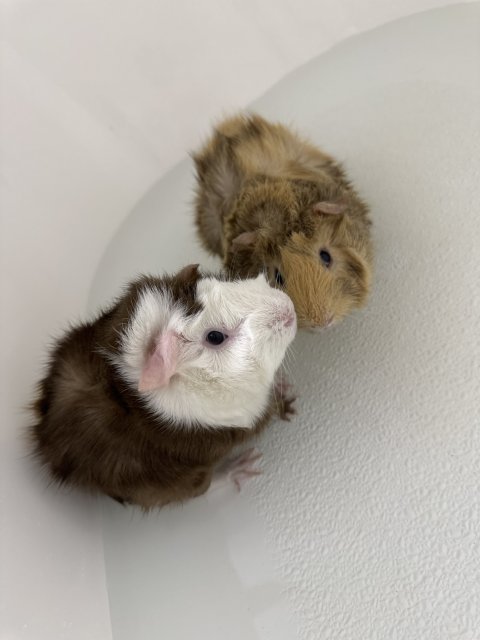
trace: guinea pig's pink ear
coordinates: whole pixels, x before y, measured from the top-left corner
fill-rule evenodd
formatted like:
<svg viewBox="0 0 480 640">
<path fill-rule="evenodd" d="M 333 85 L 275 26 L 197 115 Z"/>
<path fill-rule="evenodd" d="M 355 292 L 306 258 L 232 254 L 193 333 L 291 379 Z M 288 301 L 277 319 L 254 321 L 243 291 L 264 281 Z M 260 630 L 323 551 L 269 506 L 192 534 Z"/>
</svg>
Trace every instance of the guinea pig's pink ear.
<svg viewBox="0 0 480 640">
<path fill-rule="evenodd" d="M 235 251 L 246 249 L 254 245 L 257 239 L 258 235 L 258 231 L 253 231 L 251 232 L 244 232 L 240 234 L 235 238 L 233 239 L 232 244 L 232 250 Z"/>
<path fill-rule="evenodd" d="M 166 386 L 176 371 L 178 356 L 178 339 L 173 331 L 167 331 L 160 334 L 155 343 L 152 350 L 147 356 L 141 372 L 138 388 L 139 392 L 151 391 Z"/>
<path fill-rule="evenodd" d="M 313 211 L 320 214 L 335 215 L 341 214 L 345 212 L 347 208 L 346 204 L 338 202 L 321 201 L 316 203 L 313 207 Z"/>
</svg>

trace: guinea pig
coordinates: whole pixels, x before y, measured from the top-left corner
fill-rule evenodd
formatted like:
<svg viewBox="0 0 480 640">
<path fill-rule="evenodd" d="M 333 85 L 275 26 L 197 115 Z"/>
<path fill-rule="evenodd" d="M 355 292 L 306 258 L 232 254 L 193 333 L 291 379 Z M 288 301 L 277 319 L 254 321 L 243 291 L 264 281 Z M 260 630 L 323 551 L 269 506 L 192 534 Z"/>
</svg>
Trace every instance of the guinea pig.
<svg viewBox="0 0 480 640">
<path fill-rule="evenodd" d="M 250 277 L 263 270 L 273 285 L 285 290 L 294 303 L 300 327 L 314 328 L 329 326 L 364 304 L 370 287 L 372 255 L 368 209 L 352 187 L 340 165 L 332 158 L 281 124 L 272 124 L 257 115 L 240 115 L 221 122 L 203 148 L 193 156 L 196 169 L 195 221 L 200 239 L 205 249 L 221 257 L 225 267 L 241 277 Z"/>
<path fill-rule="evenodd" d="M 197 265 L 190 265 L 175 275 L 161 278 L 143 276 L 128 286 L 120 298 L 93 321 L 73 327 L 53 347 L 46 375 L 40 382 L 34 408 L 37 420 L 30 430 L 36 453 L 54 480 L 108 495 L 121 502 L 134 503 L 146 509 L 188 499 L 206 491 L 217 472 L 216 467 L 235 446 L 249 440 L 265 427 L 275 413 L 286 419 L 292 411 L 291 401 L 275 383 L 276 373 L 296 332 L 296 319 L 293 305 L 286 294 L 269 286 L 264 276 L 239 281 L 229 280 L 227 276 L 201 275 Z M 229 465 L 224 462 L 220 470 L 239 484 L 240 480 L 259 472 L 251 465 L 259 457 L 251 450 Z"/>
</svg>

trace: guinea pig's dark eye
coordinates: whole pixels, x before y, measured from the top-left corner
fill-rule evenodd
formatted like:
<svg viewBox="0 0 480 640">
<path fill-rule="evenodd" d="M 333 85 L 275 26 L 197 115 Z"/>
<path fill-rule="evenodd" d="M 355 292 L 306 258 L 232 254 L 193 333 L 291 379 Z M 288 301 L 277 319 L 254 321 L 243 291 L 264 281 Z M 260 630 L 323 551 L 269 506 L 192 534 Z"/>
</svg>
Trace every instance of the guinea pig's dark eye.
<svg viewBox="0 0 480 640">
<path fill-rule="evenodd" d="M 223 343 L 227 337 L 226 335 L 219 331 L 214 330 L 209 332 L 206 336 L 206 341 L 210 344 L 216 346 L 217 346 Z"/>
<path fill-rule="evenodd" d="M 284 279 L 282 275 L 278 269 L 275 269 L 275 283 L 281 286 L 284 284 Z"/>
<path fill-rule="evenodd" d="M 319 254 L 321 260 L 326 267 L 330 266 L 332 261 L 331 254 L 327 251 L 322 249 Z"/>
</svg>

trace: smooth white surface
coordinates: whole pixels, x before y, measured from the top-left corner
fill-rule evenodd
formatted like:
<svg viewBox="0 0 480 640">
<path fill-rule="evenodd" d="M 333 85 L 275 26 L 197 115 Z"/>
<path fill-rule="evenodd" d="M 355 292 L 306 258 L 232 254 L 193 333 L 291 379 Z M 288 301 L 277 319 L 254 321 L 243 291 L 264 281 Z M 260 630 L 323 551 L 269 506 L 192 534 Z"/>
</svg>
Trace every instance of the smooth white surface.
<svg viewBox="0 0 480 640">
<path fill-rule="evenodd" d="M 145 519 L 108 501 L 104 502 L 105 552 L 114 638 L 169 636 L 181 640 L 194 637 L 276 640 L 285 638 L 332 639 L 478 640 L 480 625 L 480 406 L 478 398 L 480 366 L 480 219 L 478 215 L 480 158 L 480 5 L 447 8 L 406 19 L 349 40 L 287 77 L 253 105 L 265 116 L 297 123 L 303 131 L 343 161 L 372 208 L 377 259 L 374 291 L 368 308 L 326 333 L 298 335 L 291 375 L 300 394 L 297 417 L 291 424 L 277 423 L 261 438 L 265 473 L 239 496 L 227 491 Z M 187 202 L 192 183 L 191 164 L 185 161 L 156 185 L 129 216 L 106 251 L 91 293 L 93 308 L 136 271 L 170 269 L 203 257 L 192 235 Z M 290 626 L 267 627 L 280 610 Z"/>
<path fill-rule="evenodd" d="M 49 336 L 85 312 L 88 291 L 100 257 L 117 226 L 156 178 L 195 145 L 221 110 L 244 105 L 287 71 L 348 36 L 401 15 L 443 4 L 442 0 L 368 0 L 312 0 L 302 3 L 302 12 L 294 0 L 232 3 L 209 0 L 196 6 L 186 2 L 130 2 L 126 0 L 3 0 L 1 46 L 1 195 L 0 270 L 2 301 L 1 320 L 2 492 L 2 610 L 0 626 L 1 637 L 33 639 L 107 639 L 110 633 L 99 521 L 95 503 L 78 495 L 66 496 L 51 489 L 26 460 L 20 433 L 28 418 L 19 409 L 29 401 Z M 263 619 L 272 621 L 277 614 L 270 612 Z M 188 212 L 187 196 L 181 211 Z"/>
</svg>

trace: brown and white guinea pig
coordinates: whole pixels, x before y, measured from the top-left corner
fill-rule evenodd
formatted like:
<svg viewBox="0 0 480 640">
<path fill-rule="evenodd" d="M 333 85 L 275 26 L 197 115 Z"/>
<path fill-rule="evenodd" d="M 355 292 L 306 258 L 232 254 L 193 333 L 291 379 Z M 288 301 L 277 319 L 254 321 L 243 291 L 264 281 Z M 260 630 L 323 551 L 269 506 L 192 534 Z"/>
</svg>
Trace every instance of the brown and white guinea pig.
<svg viewBox="0 0 480 640">
<path fill-rule="evenodd" d="M 193 156 L 196 167 L 196 224 L 201 241 L 207 250 L 221 257 L 226 268 L 243 277 L 250 277 L 263 270 L 268 274 L 271 284 L 283 288 L 293 301 L 300 327 L 324 327 L 334 323 L 365 302 L 370 287 L 372 254 L 368 208 L 356 193 L 339 164 L 333 159 L 282 125 L 270 123 L 257 115 L 241 115 L 221 122 L 203 148 Z"/>
<path fill-rule="evenodd" d="M 285 294 L 269 286 L 264 276 L 238 281 L 230 280 L 225 276 L 201 275 L 197 265 L 191 265 L 173 276 L 160 278 L 143 276 L 128 286 L 122 296 L 95 320 L 72 328 L 58 342 L 52 352 L 46 376 L 39 384 L 38 397 L 34 405 L 37 421 L 30 431 L 37 455 L 57 481 L 104 493 L 122 502 L 136 503 L 147 509 L 199 495 L 209 487 L 217 464 L 237 445 L 251 438 L 267 425 L 274 412 L 284 418 L 291 412 L 291 400 L 283 396 L 280 384 L 275 387 L 275 375 L 296 332 L 296 319 L 292 302 Z M 236 482 L 258 472 L 250 466 L 257 456 L 246 454 L 227 469 Z"/>
</svg>

